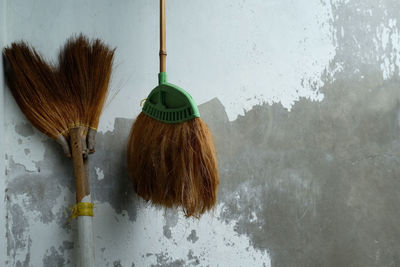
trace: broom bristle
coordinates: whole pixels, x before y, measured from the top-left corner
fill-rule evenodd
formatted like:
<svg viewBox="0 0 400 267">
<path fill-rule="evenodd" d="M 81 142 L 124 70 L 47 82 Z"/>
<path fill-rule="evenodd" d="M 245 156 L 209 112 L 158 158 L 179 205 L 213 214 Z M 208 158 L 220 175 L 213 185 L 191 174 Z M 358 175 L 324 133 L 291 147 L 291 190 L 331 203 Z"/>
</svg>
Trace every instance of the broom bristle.
<svg viewBox="0 0 400 267">
<path fill-rule="evenodd" d="M 12 43 L 11 47 L 5 48 L 4 52 L 8 65 L 6 69 L 6 81 L 15 99 L 21 110 L 32 124 L 39 130 L 52 138 L 56 138 L 66 131 L 68 125 L 68 121 L 61 107 L 57 101 L 57 96 L 55 92 L 60 87 L 52 65 L 47 64 L 35 50 L 23 42 L 19 43 Z"/>
<path fill-rule="evenodd" d="M 70 38 L 60 52 L 58 66 L 46 63 L 38 53 L 24 42 L 14 43 L 8 48 L 3 49 L 8 65 L 6 72 L 7 82 L 13 95 L 21 110 L 32 124 L 39 130 L 51 137 L 59 141 L 68 156 L 68 147 L 62 136 L 69 138 L 69 129 L 78 126 L 85 126 L 84 137 L 88 134 L 88 127 L 92 128 L 87 142 L 91 152 L 94 152 L 94 134 L 99 122 L 99 118 L 107 95 L 112 66 L 114 51 L 97 39 L 90 42 L 88 38 L 82 35 Z"/>
<path fill-rule="evenodd" d="M 167 207 L 174 207 L 181 206 L 186 216 L 198 217 L 215 206 L 217 198 L 217 190 L 219 179 L 216 154 L 212 136 L 206 124 L 199 118 L 178 124 L 169 124 L 158 121 L 140 112 L 131 130 L 127 154 L 127 165 L 137 194 L 147 201 Z"/>
<path fill-rule="evenodd" d="M 73 117 L 76 121 L 72 121 L 70 127 L 77 125 L 87 125 L 89 121 L 87 113 L 88 96 L 90 79 L 88 74 L 89 70 L 89 61 L 90 45 L 88 39 L 80 35 L 79 38 L 69 38 L 59 54 L 59 76 L 66 86 L 63 91 L 65 94 L 65 98 L 75 103 L 74 110 L 70 110 L 77 115 Z"/>
<path fill-rule="evenodd" d="M 100 117 L 108 91 L 108 87 L 111 74 L 114 51 L 107 46 L 101 41 L 97 39 L 90 42 L 89 39 L 81 34 L 77 37 L 73 37 L 69 39 L 59 55 L 60 72 L 64 77 L 66 85 L 66 91 L 69 97 L 78 103 L 80 116 L 75 123 L 76 124 L 97 129 Z"/>
<path fill-rule="evenodd" d="M 89 91 L 90 95 L 89 111 L 90 117 L 89 124 L 91 128 L 97 129 L 99 123 L 99 119 L 102 112 L 107 95 L 112 70 L 113 60 L 115 49 L 111 49 L 100 40 L 98 38 L 92 42 L 90 57 L 91 61 L 90 78 L 91 82 Z"/>
</svg>

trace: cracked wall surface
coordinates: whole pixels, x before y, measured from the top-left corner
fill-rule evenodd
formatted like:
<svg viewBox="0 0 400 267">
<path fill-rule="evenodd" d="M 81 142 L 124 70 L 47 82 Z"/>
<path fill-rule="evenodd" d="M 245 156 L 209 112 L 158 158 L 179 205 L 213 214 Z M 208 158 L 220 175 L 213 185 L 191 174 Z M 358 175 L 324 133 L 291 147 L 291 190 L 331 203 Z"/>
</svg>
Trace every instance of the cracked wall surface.
<svg viewBox="0 0 400 267">
<path fill-rule="evenodd" d="M 157 67 L 157 4 L 144 1 L 125 2 L 124 11 L 120 4 L 103 1 L 93 9 L 85 2 L 78 11 L 76 2 L 62 7 L 43 0 L 23 7 L 19 1 L 7 1 L 7 11 L 12 14 L 7 25 L 9 42 L 24 36 L 51 58 L 62 41 L 72 32 L 83 30 L 94 36 L 98 35 L 118 47 L 112 87 L 113 94 L 102 118 L 96 152 L 90 159 L 91 190 L 95 205 L 95 228 L 96 266 L 387 266 L 400 266 L 400 168 L 400 34 L 400 4 L 397 0 L 267 1 L 256 0 L 220 1 L 213 6 L 210 1 L 168 1 L 169 35 L 168 39 L 170 79 L 188 89 L 198 102 L 202 117 L 212 130 L 218 152 L 221 179 L 218 204 L 214 212 L 203 216 L 200 220 L 186 219 L 179 210 L 164 210 L 147 204 L 135 195 L 125 169 L 125 147 L 130 127 L 140 108 L 138 104 L 154 84 Z M 3 219 L 6 232 L 6 266 L 75 266 L 76 223 L 68 219 L 75 197 L 72 166 L 56 143 L 42 135 L 25 120 L 6 88 L 5 92 L 6 174 L 5 202 L 7 218 Z M 50 19 L 65 18 L 73 12 L 78 21 L 63 26 L 57 32 L 53 25 L 42 24 Z M 116 36 L 110 25 L 100 28 L 108 16 L 116 18 L 112 25 L 125 22 L 129 26 Z M 33 36 L 47 31 L 54 33 L 54 38 L 46 40 Z M 196 4 L 199 12 L 192 16 L 183 16 Z M 38 14 L 43 4 L 48 4 L 48 11 Z M 180 43 L 191 43 L 194 38 L 196 45 L 182 47 Z M 28 23 L 39 26 L 29 32 Z M 190 32 L 195 26 L 199 31 L 197 36 Z M 86 11 L 90 16 L 81 18 Z"/>
</svg>

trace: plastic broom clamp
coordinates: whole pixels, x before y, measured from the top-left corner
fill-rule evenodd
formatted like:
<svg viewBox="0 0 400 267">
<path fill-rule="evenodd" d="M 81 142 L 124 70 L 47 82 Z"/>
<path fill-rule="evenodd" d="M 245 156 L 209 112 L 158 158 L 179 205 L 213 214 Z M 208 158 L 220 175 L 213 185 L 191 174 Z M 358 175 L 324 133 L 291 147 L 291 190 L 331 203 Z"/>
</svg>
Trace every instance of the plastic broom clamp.
<svg viewBox="0 0 400 267">
<path fill-rule="evenodd" d="M 198 108 L 194 100 L 188 92 L 173 84 L 167 82 L 167 76 L 165 72 L 161 72 L 159 75 L 159 85 L 153 89 L 145 101 L 142 111 L 147 115 L 159 121 L 167 123 L 179 123 L 187 121 L 201 116 L 200 115 Z"/>
</svg>

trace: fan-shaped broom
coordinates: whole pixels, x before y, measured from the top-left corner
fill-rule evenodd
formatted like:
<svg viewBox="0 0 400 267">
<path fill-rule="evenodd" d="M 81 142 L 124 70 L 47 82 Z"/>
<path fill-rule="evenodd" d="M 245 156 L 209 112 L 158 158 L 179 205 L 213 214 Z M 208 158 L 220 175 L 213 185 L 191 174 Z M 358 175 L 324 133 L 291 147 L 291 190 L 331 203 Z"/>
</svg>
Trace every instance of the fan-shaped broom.
<svg viewBox="0 0 400 267">
<path fill-rule="evenodd" d="M 108 47 L 98 39 L 94 40 L 91 43 L 88 38 L 80 34 L 78 37 L 69 39 L 59 55 L 59 71 L 65 82 L 65 87 L 69 97 L 73 97 L 74 95 L 83 96 L 78 98 L 76 104 L 82 115 L 79 120 L 74 124 L 84 127 L 87 134 L 87 145 L 90 153 L 93 153 L 95 149 L 95 136 L 99 122 L 99 119 L 106 99 L 111 73 L 114 51 Z"/>
<path fill-rule="evenodd" d="M 159 85 L 152 90 L 145 103 L 141 112 L 132 127 L 127 150 L 127 166 L 137 194 L 146 200 L 158 205 L 168 207 L 181 206 L 187 217 L 192 216 L 198 217 L 204 212 L 213 208 L 216 203 L 219 179 L 215 149 L 212 136 L 207 126 L 200 118 L 197 106 L 192 98 L 187 92 L 175 85 L 166 82 L 165 15 L 165 0 L 160 0 L 160 62 Z"/>
<path fill-rule="evenodd" d="M 53 71 L 54 66 L 48 65 L 33 48 L 31 48 L 24 42 L 14 43 L 8 48 L 4 48 L 4 56 L 7 60 L 5 62 L 6 81 L 15 99 L 21 110 L 32 124 L 39 130 L 61 144 L 66 155 L 71 156 L 70 150 L 66 139 L 67 135 L 68 125 L 76 118 L 77 114 L 72 113 L 67 116 L 65 115 L 66 107 L 71 101 L 66 102 L 63 108 L 57 104 L 60 100 L 60 92 L 57 90 L 60 86 L 57 76 Z"/>
<path fill-rule="evenodd" d="M 97 39 L 90 42 L 87 37 L 81 35 L 76 38 L 69 39 L 59 55 L 59 70 L 60 78 L 63 82 L 67 96 L 66 98 L 72 97 L 81 116 L 71 127 L 80 129 L 86 142 L 82 142 L 85 156 L 87 147 L 90 153 L 94 153 L 95 136 L 101 114 L 107 94 L 111 74 L 114 51 Z M 91 199 L 89 185 L 89 179 L 84 179 L 81 186 L 85 191 L 77 195 L 77 202 L 90 203 Z M 78 226 L 82 229 L 91 229 L 91 217 L 82 216 L 78 218 Z M 84 250 L 93 250 L 93 245 L 86 241 L 94 239 L 90 235 L 88 238 L 80 235 L 80 245 L 88 248 Z M 84 156 L 83 162 L 85 174 L 88 176 L 88 158 Z M 87 266 L 88 263 L 82 263 L 82 266 Z M 88 261 L 83 256 L 82 261 Z M 91 231 L 83 231 L 85 232 L 92 233 Z"/>
<path fill-rule="evenodd" d="M 88 126 L 97 127 L 98 121 L 107 91 L 111 70 L 113 51 L 96 39 L 90 47 L 86 41 L 84 46 L 81 39 L 88 40 L 81 36 L 79 38 L 71 39 L 61 53 L 60 58 L 70 57 L 68 48 L 73 47 L 75 59 L 69 62 L 74 65 L 85 66 L 72 75 L 69 71 L 60 67 L 58 71 L 55 66 L 47 64 L 34 49 L 23 43 L 13 43 L 10 48 L 4 49 L 4 54 L 9 64 L 6 70 L 7 82 L 16 101 L 22 111 L 35 127 L 50 137 L 61 143 L 67 156 L 72 156 L 73 161 L 77 195 L 77 204 L 74 208 L 74 215 L 78 217 L 79 244 L 81 251 L 79 259 L 81 266 L 94 266 L 93 234 L 92 227 L 93 205 L 90 201 L 90 195 L 88 175 L 83 156 L 86 145 L 85 138 Z M 86 80 L 81 77 L 86 75 L 90 78 Z M 108 66 L 99 66 L 100 62 Z M 82 64 L 81 59 L 88 65 Z M 88 54 L 83 53 L 89 49 Z"/>
</svg>

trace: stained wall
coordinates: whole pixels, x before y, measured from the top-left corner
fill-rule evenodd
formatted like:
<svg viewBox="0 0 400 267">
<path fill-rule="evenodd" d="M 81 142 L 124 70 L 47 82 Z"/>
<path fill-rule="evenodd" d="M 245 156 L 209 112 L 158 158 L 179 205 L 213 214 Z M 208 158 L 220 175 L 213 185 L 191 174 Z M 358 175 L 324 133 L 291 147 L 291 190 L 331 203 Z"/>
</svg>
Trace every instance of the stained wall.
<svg viewBox="0 0 400 267">
<path fill-rule="evenodd" d="M 47 58 L 55 60 L 58 49 L 69 35 L 82 32 L 92 37 L 100 37 L 117 49 L 110 97 L 101 119 L 96 152 L 91 158 L 91 185 L 95 206 L 95 228 L 96 266 L 400 266 L 400 193 L 400 90 L 399 85 L 400 45 L 399 26 L 400 2 L 393 0 L 303 0 L 167 1 L 167 40 L 169 80 L 188 90 L 197 101 L 203 118 L 213 132 L 218 152 L 221 181 L 217 209 L 199 220 L 185 219 L 179 210 L 165 210 L 149 205 L 136 196 L 129 182 L 125 166 L 125 147 L 130 127 L 140 110 L 140 102 L 157 83 L 158 57 L 158 1 L 12 1 L 2 0 L 5 25 L 1 39 L 5 44 L 22 39 L 29 41 Z M 6 266 L 74 266 L 76 254 L 76 224 L 68 218 L 75 194 L 71 162 L 65 158 L 58 146 L 31 126 L 18 109 L 7 88 L 3 86 L 4 94 L 5 174 L 0 186 L 3 209 L 0 213 L 5 257 L 3 261 Z"/>
</svg>

